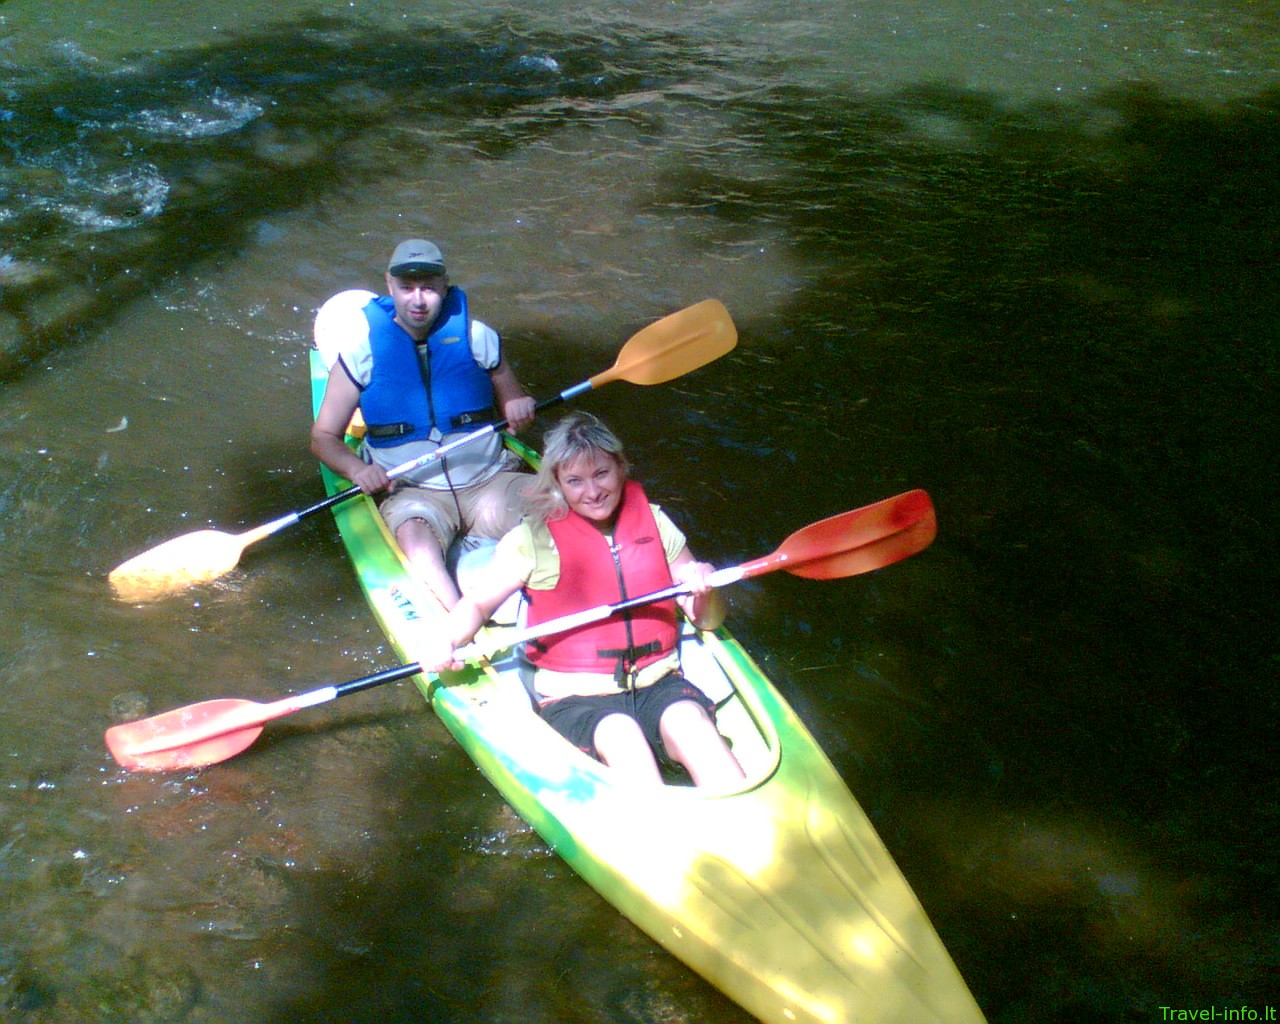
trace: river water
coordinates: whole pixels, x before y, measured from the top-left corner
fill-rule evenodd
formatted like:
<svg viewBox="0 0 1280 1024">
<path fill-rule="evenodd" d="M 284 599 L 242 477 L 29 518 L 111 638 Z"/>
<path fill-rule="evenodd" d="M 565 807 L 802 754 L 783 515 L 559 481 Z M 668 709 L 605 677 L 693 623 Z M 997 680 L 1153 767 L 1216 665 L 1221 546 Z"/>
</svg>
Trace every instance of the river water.
<svg viewBox="0 0 1280 1024">
<path fill-rule="evenodd" d="M 941 535 L 926 553 L 872 576 L 819 584 L 777 574 L 730 589 L 731 625 L 807 721 L 881 831 L 991 1021 L 1159 1021 L 1173 1010 L 1280 1006 L 1276 825 L 1275 409 L 1280 237 L 1280 18 L 1274 2 L 941 2 L 495 3 L 9 0 L 0 4 L 0 687 L 0 1017 L 11 1022 L 741 1022 L 748 1018 L 606 906 L 512 815 L 407 685 L 386 687 L 276 723 L 242 756 L 191 776 L 129 776 L 110 762 L 101 734 L 115 720 L 216 696 L 270 699 L 392 663 L 326 516 L 254 546 L 226 580 L 146 608 L 113 603 L 105 575 L 132 553 L 205 525 L 238 531 L 314 501 L 321 485 L 306 448 L 310 317 L 333 291 L 377 284 L 387 252 L 402 236 L 438 239 L 479 316 L 499 328 L 526 386 L 544 398 L 607 367 L 626 338 L 652 319 L 712 295 L 728 305 L 741 345 L 716 364 L 662 388 L 614 384 L 582 400 L 626 437 L 638 474 L 688 529 L 699 555 L 723 566 L 765 554 L 802 524 L 918 486 L 934 495 Z"/>
</svg>

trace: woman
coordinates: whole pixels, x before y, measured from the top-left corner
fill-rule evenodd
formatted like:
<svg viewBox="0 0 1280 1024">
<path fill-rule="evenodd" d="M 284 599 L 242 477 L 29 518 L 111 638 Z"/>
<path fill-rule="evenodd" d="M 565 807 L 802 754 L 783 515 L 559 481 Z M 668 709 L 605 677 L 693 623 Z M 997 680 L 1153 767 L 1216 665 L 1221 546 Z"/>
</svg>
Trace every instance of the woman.
<svg viewBox="0 0 1280 1024">
<path fill-rule="evenodd" d="M 519 589 L 525 591 L 530 626 L 581 610 L 658 591 L 676 582 L 692 590 L 678 599 L 645 605 L 592 624 L 531 642 L 525 654 L 534 667 L 534 686 L 542 718 L 584 752 L 635 778 L 662 784 L 658 756 L 683 765 L 697 785 L 727 790 L 745 776 L 714 725 L 714 704 L 680 674 L 676 604 L 700 628 L 716 628 L 724 618 L 723 602 L 706 581 L 713 567 L 694 558 L 681 532 L 628 475 L 628 465 L 619 440 L 599 419 L 577 411 L 562 419 L 547 435 L 541 468 L 525 500 L 531 513 L 499 542 L 493 561 L 467 588 L 440 637 L 450 650 L 426 651 L 420 661 L 433 670 L 456 667 L 451 651 L 469 642 L 498 606 Z"/>
</svg>

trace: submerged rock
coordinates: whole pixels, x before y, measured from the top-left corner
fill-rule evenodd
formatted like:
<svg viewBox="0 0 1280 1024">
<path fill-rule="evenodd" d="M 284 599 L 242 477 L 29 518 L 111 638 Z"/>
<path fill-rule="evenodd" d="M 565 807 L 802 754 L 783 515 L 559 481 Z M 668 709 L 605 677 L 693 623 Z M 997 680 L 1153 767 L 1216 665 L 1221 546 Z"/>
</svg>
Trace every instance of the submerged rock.
<svg viewBox="0 0 1280 1024">
<path fill-rule="evenodd" d="M 119 723 L 136 720 L 147 716 L 150 712 L 150 702 L 148 697 L 139 691 L 128 691 L 113 696 L 110 701 L 110 718 L 113 723 Z"/>
<path fill-rule="evenodd" d="M 79 1009 L 88 1019 L 128 1022 L 132 1024 L 182 1024 L 190 1015 L 197 1002 L 199 983 L 194 971 L 185 965 L 175 965 L 143 955 L 132 955 L 123 959 L 108 973 L 94 975 L 87 984 Z"/>
</svg>

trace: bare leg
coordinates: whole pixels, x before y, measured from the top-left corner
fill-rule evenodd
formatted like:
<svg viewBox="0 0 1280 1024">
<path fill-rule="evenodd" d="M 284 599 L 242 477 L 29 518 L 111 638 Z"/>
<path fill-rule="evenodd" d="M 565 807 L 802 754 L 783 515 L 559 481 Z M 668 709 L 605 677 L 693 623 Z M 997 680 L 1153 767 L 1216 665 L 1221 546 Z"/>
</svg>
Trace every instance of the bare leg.
<svg viewBox="0 0 1280 1024">
<path fill-rule="evenodd" d="M 396 531 L 396 540 L 417 573 L 448 611 L 457 604 L 460 596 L 455 583 L 446 568 L 444 554 L 434 532 L 423 519 L 414 518 L 406 521 Z"/>
<path fill-rule="evenodd" d="M 468 511 L 469 526 L 466 532 L 473 536 L 498 539 L 520 522 L 523 497 L 534 478 L 529 473 L 502 472 L 483 488 Z"/>
<path fill-rule="evenodd" d="M 682 700 L 671 705 L 664 711 L 659 724 L 663 742 L 670 756 L 684 765 L 697 786 L 707 786 L 720 791 L 731 790 L 745 778 L 745 773 L 703 708 L 692 701 Z"/>
<path fill-rule="evenodd" d="M 604 763 L 637 781 L 662 785 L 662 779 L 656 760 L 637 722 L 628 715 L 619 713 L 609 715 L 601 720 L 597 726 L 593 738 L 597 754 Z"/>
</svg>

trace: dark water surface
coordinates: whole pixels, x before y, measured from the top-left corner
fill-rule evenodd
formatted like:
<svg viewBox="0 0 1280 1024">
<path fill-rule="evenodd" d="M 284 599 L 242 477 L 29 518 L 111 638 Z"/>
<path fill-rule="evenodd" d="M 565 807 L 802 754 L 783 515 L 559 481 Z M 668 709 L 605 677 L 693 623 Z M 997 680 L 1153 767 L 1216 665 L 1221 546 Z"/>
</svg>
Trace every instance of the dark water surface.
<svg viewBox="0 0 1280 1024">
<path fill-rule="evenodd" d="M 920 485 L 936 500 L 941 534 L 929 552 L 873 576 L 823 584 L 774 575 L 729 590 L 732 628 L 798 708 L 877 825 L 991 1021 L 1163 1021 L 1165 1009 L 1280 1008 L 1280 895 L 1277 891 L 1275 447 L 1280 228 L 1280 24 L 1274 4 L 788 4 L 632 5 L 523 11 L 492 4 L 103 5 L 0 3 L 0 538 L 0 1018 L 7 1022 L 740 1022 L 748 1018 L 606 906 L 513 817 L 408 686 L 387 687 L 274 724 L 245 755 L 193 776 L 127 776 L 106 755 L 101 732 L 115 720 L 219 695 L 262 699 L 360 675 L 391 662 L 326 518 L 254 546 L 227 580 L 149 608 L 113 604 L 104 577 L 128 555 L 199 526 L 238 531 L 316 500 L 320 480 L 307 451 L 307 350 L 314 307 L 341 287 L 372 286 L 394 240 L 420 234 L 439 239 L 479 315 L 501 329 L 523 380 L 544 397 L 609 366 L 625 338 L 656 317 L 714 294 L 730 307 L 741 346 L 713 366 L 663 388 L 611 387 L 582 401 L 627 438 L 639 475 L 688 529 L 701 556 L 724 566 L 767 553 L 799 525 Z"/>
</svg>

